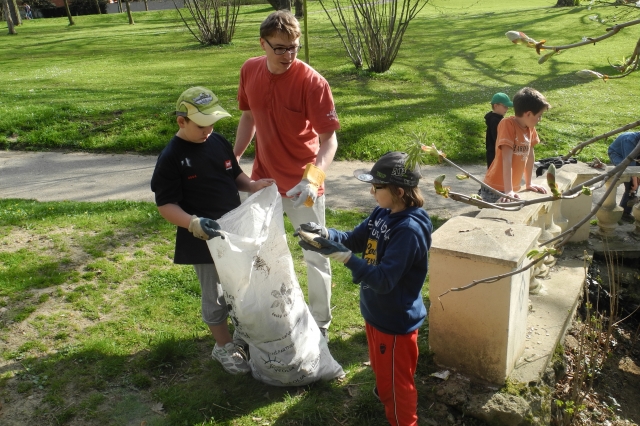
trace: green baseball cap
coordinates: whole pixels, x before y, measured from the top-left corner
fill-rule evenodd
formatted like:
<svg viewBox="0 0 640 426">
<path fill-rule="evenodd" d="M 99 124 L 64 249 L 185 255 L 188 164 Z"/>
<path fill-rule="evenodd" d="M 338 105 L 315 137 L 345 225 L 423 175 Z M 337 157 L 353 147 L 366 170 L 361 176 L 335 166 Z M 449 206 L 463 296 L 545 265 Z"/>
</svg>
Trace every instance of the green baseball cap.
<svg viewBox="0 0 640 426">
<path fill-rule="evenodd" d="M 219 101 L 215 94 L 208 89 L 196 86 L 185 90 L 180 96 L 176 105 L 176 115 L 179 116 L 187 117 L 198 125 L 203 127 L 212 125 L 220 119 L 232 116 L 220 106 Z"/>
<path fill-rule="evenodd" d="M 508 107 L 512 107 L 514 105 L 513 104 L 509 97 L 505 93 L 499 92 L 495 94 L 494 94 L 491 100 L 491 104 L 502 104 Z"/>
</svg>

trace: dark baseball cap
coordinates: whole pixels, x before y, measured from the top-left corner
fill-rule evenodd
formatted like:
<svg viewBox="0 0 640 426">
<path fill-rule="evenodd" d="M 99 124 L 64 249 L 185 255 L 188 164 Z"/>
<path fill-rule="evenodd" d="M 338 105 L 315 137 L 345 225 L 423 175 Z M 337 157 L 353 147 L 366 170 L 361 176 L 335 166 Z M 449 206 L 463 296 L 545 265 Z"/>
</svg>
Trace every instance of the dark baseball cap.
<svg viewBox="0 0 640 426">
<path fill-rule="evenodd" d="M 375 163 L 371 170 L 361 169 L 354 171 L 354 177 L 363 182 L 375 184 L 391 184 L 406 187 L 413 187 L 417 186 L 421 175 L 417 166 L 414 170 L 407 170 L 405 165 L 409 155 L 404 152 L 393 151 L 385 154 Z"/>
</svg>

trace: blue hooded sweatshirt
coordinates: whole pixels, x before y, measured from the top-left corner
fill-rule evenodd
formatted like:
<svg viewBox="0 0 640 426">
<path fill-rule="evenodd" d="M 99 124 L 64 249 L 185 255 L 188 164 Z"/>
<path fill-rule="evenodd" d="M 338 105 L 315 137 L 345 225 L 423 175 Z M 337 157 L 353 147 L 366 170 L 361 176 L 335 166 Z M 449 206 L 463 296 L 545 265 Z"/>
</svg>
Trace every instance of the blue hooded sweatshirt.
<svg viewBox="0 0 640 426">
<path fill-rule="evenodd" d="M 345 264 L 352 272 L 353 282 L 360 285 L 360 309 L 365 320 L 379 331 L 389 334 L 407 334 L 420 327 L 427 313 L 422 297 L 421 291 L 428 271 L 428 253 L 431 243 L 432 224 L 426 211 L 417 207 L 409 207 L 402 211 L 392 214 L 389 209 L 377 207 L 370 216 L 350 232 L 345 232 L 329 229 L 329 238 L 342 243 L 354 253 L 362 253 L 362 258 L 353 255 Z"/>
</svg>

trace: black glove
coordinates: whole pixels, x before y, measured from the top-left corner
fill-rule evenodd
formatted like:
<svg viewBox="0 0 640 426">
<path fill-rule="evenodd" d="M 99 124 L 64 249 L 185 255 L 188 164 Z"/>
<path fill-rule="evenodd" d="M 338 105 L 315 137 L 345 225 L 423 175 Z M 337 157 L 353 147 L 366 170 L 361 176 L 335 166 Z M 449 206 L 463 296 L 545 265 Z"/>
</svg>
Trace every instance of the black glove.
<svg viewBox="0 0 640 426">
<path fill-rule="evenodd" d="M 321 247 L 317 247 L 302 239 L 298 243 L 303 249 L 317 252 L 327 257 L 344 263 L 351 257 L 352 253 L 349 249 L 342 244 L 322 237 L 317 237 L 312 241 Z"/>
<path fill-rule="evenodd" d="M 324 227 L 314 222 L 307 223 L 301 224 L 297 231 L 292 235 L 295 237 L 299 236 L 299 231 L 301 230 L 310 233 L 316 234 L 321 237 L 328 238 L 329 234 L 327 228 Z"/>
<path fill-rule="evenodd" d="M 221 228 L 219 224 L 214 220 L 206 218 L 200 218 L 194 215 L 192 215 L 188 230 L 196 237 L 203 240 L 208 240 L 215 237 L 220 237 L 224 240 L 224 236 L 219 232 L 218 232 Z"/>
</svg>

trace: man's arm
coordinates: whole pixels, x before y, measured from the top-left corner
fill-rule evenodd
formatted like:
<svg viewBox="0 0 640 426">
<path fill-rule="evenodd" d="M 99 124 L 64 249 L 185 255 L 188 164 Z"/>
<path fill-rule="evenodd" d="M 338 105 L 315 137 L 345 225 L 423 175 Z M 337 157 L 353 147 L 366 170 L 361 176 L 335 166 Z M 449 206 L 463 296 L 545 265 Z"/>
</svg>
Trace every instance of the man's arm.
<svg viewBox="0 0 640 426">
<path fill-rule="evenodd" d="M 242 112 L 237 131 L 236 138 L 233 150 L 237 161 L 239 162 L 241 157 L 251 142 L 255 134 L 255 121 L 252 113 L 249 109 Z"/>
<path fill-rule="evenodd" d="M 547 192 L 545 188 L 539 185 L 532 184 L 531 182 L 533 167 L 535 161 L 534 148 L 531 146 L 525 167 L 525 173 L 524 177 L 525 181 L 526 189 L 539 193 L 546 194 Z"/>
<path fill-rule="evenodd" d="M 512 179 L 512 166 L 513 148 L 507 145 L 503 145 L 498 148 L 501 149 L 502 155 L 502 170 L 504 190 L 504 194 L 508 195 L 514 198 L 519 198 L 517 194 L 513 192 Z"/>
<path fill-rule="evenodd" d="M 317 155 L 316 162 L 315 166 L 323 170 L 323 171 L 327 171 L 333 160 L 338 146 L 337 138 L 334 130 L 326 133 L 319 134 L 320 147 Z"/>
</svg>

